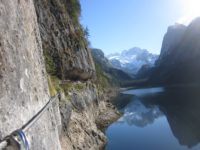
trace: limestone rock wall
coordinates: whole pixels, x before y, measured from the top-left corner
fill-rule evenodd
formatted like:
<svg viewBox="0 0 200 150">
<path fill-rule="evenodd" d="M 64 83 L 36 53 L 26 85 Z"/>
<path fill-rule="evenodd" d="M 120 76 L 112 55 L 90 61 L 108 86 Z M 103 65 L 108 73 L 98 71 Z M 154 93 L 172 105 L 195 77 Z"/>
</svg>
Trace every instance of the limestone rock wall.
<svg viewBox="0 0 200 150">
<path fill-rule="evenodd" d="M 90 51 L 87 46 L 82 28 L 80 24 L 73 21 L 79 16 L 74 16 L 74 13 L 80 13 L 78 12 L 72 12 L 69 14 L 70 10 L 73 8 L 71 0 L 34 0 L 36 10 L 38 18 L 39 27 L 42 39 L 42 43 L 46 58 L 48 64 L 47 69 L 49 73 L 58 75 L 61 79 L 84 80 L 90 79 L 94 77 L 95 71 L 93 62 Z M 80 14 L 75 14 L 78 15 Z"/>
<path fill-rule="evenodd" d="M 60 110 L 62 115 L 62 119 L 63 131 L 61 137 L 61 145 L 63 150 L 101 150 L 105 145 L 107 141 L 107 138 L 99 127 L 102 127 L 101 124 L 105 126 L 117 119 L 119 115 L 117 111 L 107 105 L 111 95 L 111 91 L 109 94 L 105 93 L 101 93 L 96 89 L 95 85 L 88 81 L 86 87 L 80 90 L 75 90 L 71 92 L 70 96 L 66 97 L 62 94 L 61 102 L 61 106 Z"/>
<path fill-rule="evenodd" d="M 0 3 L 0 137 L 3 137 L 21 127 L 25 123 L 43 107 L 49 99 L 48 87 L 42 49 L 42 45 L 40 37 L 34 5 L 32 0 L 1 0 Z M 59 125 L 59 118 L 56 119 L 55 113 L 56 109 L 50 108 L 26 134 L 32 150 L 61 150 L 59 141 L 57 125 Z"/>
</svg>

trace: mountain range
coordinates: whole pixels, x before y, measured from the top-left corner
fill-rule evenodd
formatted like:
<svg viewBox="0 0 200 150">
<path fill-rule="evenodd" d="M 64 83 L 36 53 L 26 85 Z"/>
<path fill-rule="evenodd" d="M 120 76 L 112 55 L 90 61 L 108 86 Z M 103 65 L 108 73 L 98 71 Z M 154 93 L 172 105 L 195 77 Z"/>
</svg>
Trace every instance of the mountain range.
<svg viewBox="0 0 200 150">
<path fill-rule="evenodd" d="M 158 57 L 158 55 L 150 53 L 148 50 L 139 48 L 137 47 L 135 47 L 128 50 L 124 50 L 120 53 L 115 53 L 107 55 L 107 57 L 114 68 L 120 69 L 130 74 L 137 74 L 137 73 L 143 65 L 155 66 L 154 65 L 154 64 Z"/>
</svg>

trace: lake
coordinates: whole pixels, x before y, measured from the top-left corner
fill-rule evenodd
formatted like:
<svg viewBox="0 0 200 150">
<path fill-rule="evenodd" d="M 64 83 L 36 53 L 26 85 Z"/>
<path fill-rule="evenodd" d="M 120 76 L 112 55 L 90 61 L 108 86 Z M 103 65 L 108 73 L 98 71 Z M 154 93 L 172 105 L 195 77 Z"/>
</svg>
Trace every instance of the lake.
<svg viewBox="0 0 200 150">
<path fill-rule="evenodd" d="M 124 113 L 122 117 L 117 121 L 108 127 L 106 134 L 108 138 L 108 143 L 105 150 L 200 150 L 200 87 L 191 87 L 174 87 L 166 88 L 160 87 L 156 88 L 140 89 L 129 90 L 124 92 L 120 95 L 116 101 L 116 105 L 120 111 Z"/>
</svg>

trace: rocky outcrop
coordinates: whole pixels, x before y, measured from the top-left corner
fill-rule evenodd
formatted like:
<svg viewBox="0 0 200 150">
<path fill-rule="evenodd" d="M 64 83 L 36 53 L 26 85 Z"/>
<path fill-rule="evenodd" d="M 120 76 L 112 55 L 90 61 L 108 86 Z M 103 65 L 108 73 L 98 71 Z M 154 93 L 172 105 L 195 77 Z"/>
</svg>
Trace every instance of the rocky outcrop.
<svg viewBox="0 0 200 150">
<path fill-rule="evenodd" d="M 112 93 L 107 94 L 99 93 L 94 84 L 89 81 L 86 83 L 78 83 L 86 86 L 82 89 L 73 89 L 68 97 L 62 96 L 60 104 L 61 104 L 60 108 L 62 116 L 63 132 L 61 138 L 61 144 L 63 150 L 95 150 L 102 149 L 106 143 L 107 139 L 104 134 L 101 130 L 107 125 L 117 119 L 120 115 L 114 106 L 109 102 L 111 98 Z M 112 95 L 116 96 L 116 92 Z"/>
<path fill-rule="evenodd" d="M 61 79 L 84 80 L 93 78 L 95 74 L 95 70 L 93 62 L 90 51 L 88 47 L 87 42 L 85 39 L 85 32 L 79 23 L 78 18 L 80 14 L 80 6 L 79 1 L 67 0 L 34 0 L 36 10 L 38 18 L 39 27 L 42 40 L 42 45 L 44 50 L 45 56 L 47 63 L 47 70 L 50 74 L 54 74 L 58 75 Z"/>
<path fill-rule="evenodd" d="M 49 99 L 48 86 L 46 76 L 46 72 L 44 64 L 41 41 L 34 6 L 32 0 L 2 0 L 0 3 L 0 121 L 1 119 L 0 128 L 0 136 L 1 138 L 20 128 L 44 106 Z M 49 108 L 39 120 L 26 133 L 31 149 L 36 150 L 42 149 L 47 150 L 61 150 L 58 133 L 58 126 L 61 125 L 60 119 L 55 117 L 60 115 L 55 114 L 56 109 Z"/>
<path fill-rule="evenodd" d="M 62 149 L 73 150 L 97 150 L 104 146 L 106 142 L 106 138 L 102 131 L 97 128 L 96 120 L 98 117 L 101 109 L 108 110 L 104 105 L 104 98 L 99 97 L 99 91 L 92 80 L 95 79 L 95 68 L 91 54 L 87 44 L 88 44 L 85 36 L 86 32 L 79 23 L 80 5 L 78 0 L 39 0 L 41 1 L 34 0 L 34 2 L 37 14 L 39 26 L 46 63 L 46 67 L 49 74 L 56 76 L 63 81 L 68 81 L 62 85 L 65 94 L 62 94 L 62 98 L 60 102 L 60 110 L 62 121 L 62 126 L 61 141 Z M 115 114 L 117 110 L 113 110 L 113 114 Z"/>
</svg>

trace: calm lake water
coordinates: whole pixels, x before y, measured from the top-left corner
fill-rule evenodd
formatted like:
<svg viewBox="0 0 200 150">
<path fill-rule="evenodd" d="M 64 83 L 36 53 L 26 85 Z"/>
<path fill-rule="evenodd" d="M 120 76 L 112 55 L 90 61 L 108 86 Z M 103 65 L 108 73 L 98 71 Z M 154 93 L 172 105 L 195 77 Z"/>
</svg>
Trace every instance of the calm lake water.
<svg viewBox="0 0 200 150">
<path fill-rule="evenodd" d="M 124 114 L 119 120 L 114 123 L 106 130 L 106 134 L 108 138 L 108 143 L 105 150 L 200 150 L 200 87 L 183 87 L 163 88 L 161 87 L 159 88 L 140 89 L 125 91 L 116 101 L 116 105 Z"/>
</svg>

